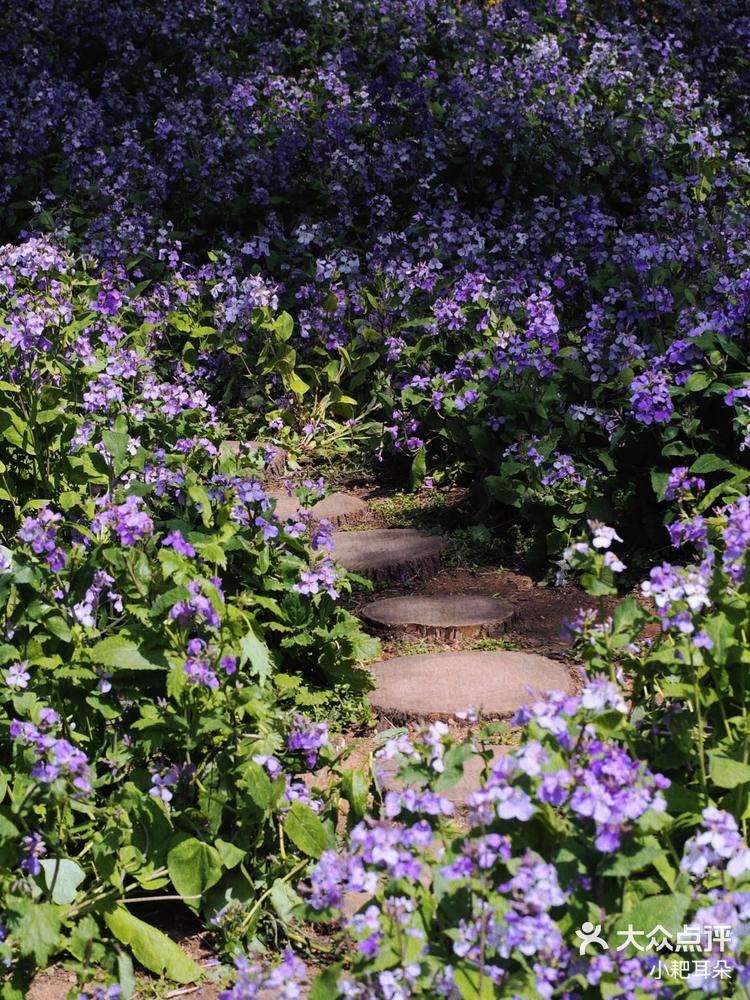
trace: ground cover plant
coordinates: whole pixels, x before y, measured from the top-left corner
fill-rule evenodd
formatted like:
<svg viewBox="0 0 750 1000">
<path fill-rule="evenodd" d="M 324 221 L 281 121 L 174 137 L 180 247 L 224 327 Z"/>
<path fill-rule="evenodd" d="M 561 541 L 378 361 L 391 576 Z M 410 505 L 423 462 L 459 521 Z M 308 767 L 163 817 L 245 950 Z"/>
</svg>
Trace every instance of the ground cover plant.
<svg viewBox="0 0 750 1000">
<path fill-rule="evenodd" d="M 311 948 L 302 920 L 334 929 L 335 952 L 311 989 L 319 997 L 747 995 L 748 656 L 750 195 L 750 14 L 742 1 L 694 3 L 577 0 L 254 2 L 45 0 L 0 8 L 0 230 L 0 614 L 0 953 L 3 997 L 23 997 L 35 970 L 61 958 L 78 975 L 80 991 L 133 995 L 133 961 L 180 984 L 201 972 L 137 907 L 160 896 L 211 928 L 222 960 L 239 953 L 235 1000 L 269 989 L 296 997 L 302 960 L 291 951 L 275 971 L 268 956 L 283 946 Z M 338 601 L 351 584 L 333 561 L 330 524 L 276 518 L 264 479 L 272 453 L 285 447 L 304 508 L 325 488 L 313 466 L 370 462 L 412 486 L 467 485 L 482 521 L 462 534 L 582 586 L 598 604 L 570 625 L 587 674 L 581 694 L 534 704 L 520 714 L 521 748 L 496 761 L 488 722 L 459 744 L 441 725 L 386 740 L 385 755 L 402 754 L 411 791 L 383 793 L 376 775 L 356 772 L 328 738 L 366 717 L 367 662 L 378 650 Z M 442 796 L 477 752 L 488 766 L 463 827 Z M 357 916 L 339 919 L 344 889 L 371 895 Z M 642 593 L 607 617 L 603 600 L 637 584 Z M 655 937 L 616 947 L 628 925 Z M 609 946 L 578 949 L 587 925 Z"/>
</svg>

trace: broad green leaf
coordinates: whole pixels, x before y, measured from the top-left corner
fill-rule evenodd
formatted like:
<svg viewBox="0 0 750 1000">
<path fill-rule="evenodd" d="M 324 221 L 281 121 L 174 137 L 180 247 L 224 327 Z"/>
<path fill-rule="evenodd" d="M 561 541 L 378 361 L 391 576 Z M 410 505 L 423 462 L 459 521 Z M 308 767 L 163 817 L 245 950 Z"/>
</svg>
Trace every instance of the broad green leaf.
<svg viewBox="0 0 750 1000">
<path fill-rule="evenodd" d="M 246 855 L 246 851 L 225 840 L 218 839 L 214 842 L 214 846 L 220 857 L 223 867 L 227 869 L 231 869 L 241 862 Z"/>
<path fill-rule="evenodd" d="M 273 884 L 270 891 L 270 900 L 275 911 L 282 921 L 287 924 L 291 923 L 295 907 L 302 905 L 303 901 L 302 899 L 287 881 L 278 878 Z"/>
<path fill-rule="evenodd" d="M 317 975 L 311 986 L 309 1000 L 334 1000 L 341 995 L 338 985 L 338 981 L 342 974 L 343 970 L 343 964 L 339 963 L 335 965 L 329 966 Z"/>
<path fill-rule="evenodd" d="M 423 446 L 415 454 L 412 461 L 409 478 L 409 485 L 412 490 L 417 489 L 422 486 L 426 476 L 427 467 L 426 464 L 426 450 Z"/>
<path fill-rule="evenodd" d="M 265 643 L 260 640 L 250 628 L 240 642 L 240 660 L 241 666 L 249 662 L 253 673 L 261 683 L 265 683 L 270 675 L 272 668 L 269 651 Z"/>
<path fill-rule="evenodd" d="M 103 666 L 117 669 L 142 670 L 166 669 L 166 662 L 158 651 L 147 650 L 143 647 L 139 647 L 132 641 L 122 636 L 111 636 L 94 645 L 87 653 L 89 660 L 93 663 Z"/>
<path fill-rule="evenodd" d="M 262 766 L 251 760 L 244 766 L 241 784 L 246 788 L 252 800 L 260 809 L 264 811 L 270 808 L 273 796 L 273 786 L 266 772 Z"/>
<path fill-rule="evenodd" d="M 285 831 L 290 840 L 305 854 L 313 858 L 319 858 L 328 845 L 328 835 L 322 822 L 310 807 L 296 800 L 285 818 Z"/>
<path fill-rule="evenodd" d="M 454 969 L 454 981 L 463 1000 L 495 1000 L 496 994 L 491 978 L 487 975 L 482 975 L 479 969 L 467 962 L 458 962 Z"/>
<path fill-rule="evenodd" d="M 110 931 L 115 938 L 131 950 L 135 958 L 147 969 L 157 975 L 162 975 L 176 983 L 191 983 L 200 980 L 204 974 L 202 968 L 175 943 L 161 931 L 131 914 L 125 907 L 119 906 L 105 913 L 104 918 Z"/>
<path fill-rule="evenodd" d="M 690 470 L 693 473 L 708 473 L 727 469 L 732 464 L 720 456 L 713 453 L 707 453 L 702 455 L 691 465 Z"/>
<path fill-rule="evenodd" d="M 354 768 L 343 773 L 341 784 L 342 794 L 349 803 L 353 815 L 358 819 L 364 818 L 368 800 L 369 785 L 362 771 Z"/>
<path fill-rule="evenodd" d="M 613 859 L 603 870 L 603 874 L 611 876 L 626 876 L 641 871 L 662 856 L 664 852 L 653 838 L 648 838 L 650 842 L 627 851 L 620 850 L 615 854 Z"/>
<path fill-rule="evenodd" d="M 47 965 L 49 958 L 56 952 L 61 923 L 60 908 L 51 903 L 35 903 L 29 905 L 18 924 L 13 929 L 13 936 L 19 943 L 22 955 L 33 955 L 37 965 L 43 968 Z"/>
<path fill-rule="evenodd" d="M 646 935 L 660 926 L 673 935 L 682 929 L 684 918 L 690 904 L 690 897 L 680 893 L 673 893 L 668 895 L 663 894 L 651 896 L 640 901 L 630 910 L 618 919 L 612 932 L 609 936 L 609 944 L 616 948 L 625 941 L 624 933 L 629 926 L 644 934 L 636 939 L 645 947 Z M 634 950 L 631 945 L 625 952 Z"/>
<path fill-rule="evenodd" d="M 44 859 L 40 861 L 45 883 L 48 891 L 50 891 L 53 902 L 60 904 L 70 904 L 75 898 L 78 887 L 85 878 L 85 873 L 76 862 L 65 858 L 59 859 Z"/>
<path fill-rule="evenodd" d="M 289 339 L 292 334 L 294 325 L 293 319 L 289 313 L 285 311 L 276 318 L 274 325 L 274 329 L 280 340 L 285 341 Z"/>
<path fill-rule="evenodd" d="M 301 397 L 309 390 L 310 386 L 306 382 L 302 380 L 296 372 L 292 371 L 289 375 L 286 380 L 289 389 L 296 395 Z"/>
<path fill-rule="evenodd" d="M 613 624 L 616 631 L 623 629 L 628 629 L 635 624 L 643 620 L 646 616 L 644 609 L 638 603 L 633 597 L 628 597 L 618 603 L 613 616 Z"/>
<path fill-rule="evenodd" d="M 435 782 L 434 791 L 442 792 L 454 787 L 464 774 L 464 763 L 474 756 L 474 752 L 469 744 L 463 743 L 448 750 L 444 756 L 444 769 Z"/>
<path fill-rule="evenodd" d="M 217 883 L 221 878 L 223 866 L 219 853 L 214 847 L 185 834 L 179 834 L 172 842 L 167 857 L 167 866 L 170 878 L 177 892 L 184 897 L 194 897 L 184 899 L 185 903 L 196 911 L 199 909 L 202 896 L 206 890 Z"/>
<path fill-rule="evenodd" d="M 714 784 L 721 788 L 731 789 L 750 781 L 750 764 L 735 760 L 718 752 L 713 752 L 709 754 L 710 766 L 710 777 Z"/>
<path fill-rule="evenodd" d="M 128 463 L 128 447 L 130 443 L 130 435 L 123 432 L 104 430 L 102 433 L 102 440 L 107 450 L 112 457 L 114 470 L 116 475 L 120 474 Z"/>
<path fill-rule="evenodd" d="M 133 969 L 133 963 L 130 955 L 125 952 L 119 952 L 117 959 L 117 970 L 118 980 L 121 990 L 122 996 L 127 1000 L 135 994 L 138 986 Z"/>
<path fill-rule="evenodd" d="M 710 384 L 711 379 L 707 373 L 702 371 L 696 371 L 689 376 L 685 383 L 685 389 L 690 392 L 699 392 L 705 389 Z"/>
</svg>

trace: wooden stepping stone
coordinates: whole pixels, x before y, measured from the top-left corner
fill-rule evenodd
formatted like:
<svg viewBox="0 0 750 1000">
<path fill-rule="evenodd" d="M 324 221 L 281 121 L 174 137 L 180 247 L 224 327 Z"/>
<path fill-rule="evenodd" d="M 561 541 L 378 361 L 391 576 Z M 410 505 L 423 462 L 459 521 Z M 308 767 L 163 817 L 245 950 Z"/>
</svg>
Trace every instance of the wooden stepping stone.
<svg viewBox="0 0 750 1000">
<path fill-rule="evenodd" d="M 313 519 L 317 521 L 328 519 L 333 525 L 338 526 L 349 521 L 357 520 L 368 513 L 369 509 L 367 504 L 358 498 L 344 493 L 333 493 L 314 504 L 311 509 Z M 267 493 L 268 497 L 276 502 L 275 510 L 276 516 L 280 521 L 286 521 L 292 519 L 301 506 L 299 499 L 294 495 L 290 496 L 285 490 L 272 490 Z"/>
<path fill-rule="evenodd" d="M 507 625 L 514 615 L 514 607 L 510 602 L 474 594 L 458 594 L 454 595 L 410 595 L 379 599 L 369 603 L 361 610 L 360 615 L 366 623 L 379 632 L 407 631 L 442 639 L 452 640 L 462 636 L 471 637 L 498 631 Z"/>
<path fill-rule="evenodd" d="M 328 519 L 333 526 L 340 526 L 346 523 L 351 523 L 361 519 L 368 514 L 369 508 L 366 502 L 353 495 L 341 492 L 334 492 L 317 502 L 312 508 L 313 514 L 316 520 Z"/>
<path fill-rule="evenodd" d="M 362 531 L 338 532 L 334 534 L 334 558 L 347 570 L 372 577 L 377 580 L 389 580 L 417 576 L 426 576 L 438 570 L 439 557 L 446 543 L 440 536 L 424 534 L 414 529 L 371 529 Z"/>
<path fill-rule="evenodd" d="M 552 690 L 571 691 L 571 680 L 567 669 L 559 662 L 531 653 L 496 651 L 468 651 L 455 653 L 425 654 L 400 657 L 376 663 L 369 667 L 375 677 L 375 690 L 369 695 L 373 707 L 392 720 L 400 718 L 453 716 L 472 707 L 486 717 L 508 716 L 540 694 Z"/>
<path fill-rule="evenodd" d="M 272 490 L 267 492 L 268 500 L 275 500 L 275 515 L 278 520 L 284 522 L 292 519 L 301 506 L 299 499 L 295 496 L 289 496 L 286 490 Z"/>
<path fill-rule="evenodd" d="M 226 440 L 222 442 L 221 447 L 233 455 L 237 456 L 241 454 L 243 444 L 252 453 L 262 449 L 265 453 L 266 448 L 270 446 L 274 452 L 270 462 L 266 463 L 266 472 L 275 476 L 279 476 L 283 475 L 286 467 L 286 453 L 283 449 L 264 442 L 253 441 L 241 442 L 237 440 Z"/>
</svg>

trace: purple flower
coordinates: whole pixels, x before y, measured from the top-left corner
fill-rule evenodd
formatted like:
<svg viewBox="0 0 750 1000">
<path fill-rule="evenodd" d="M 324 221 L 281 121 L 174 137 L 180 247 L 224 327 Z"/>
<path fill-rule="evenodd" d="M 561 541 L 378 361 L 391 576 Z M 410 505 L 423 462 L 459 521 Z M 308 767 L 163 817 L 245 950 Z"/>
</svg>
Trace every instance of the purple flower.
<svg viewBox="0 0 750 1000">
<path fill-rule="evenodd" d="M 690 495 L 697 495 L 705 491 L 705 481 L 698 476 L 690 476 L 688 467 L 675 467 L 670 472 L 664 496 L 665 500 L 670 501 L 677 499 L 681 500 Z"/>
<path fill-rule="evenodd" d="M 32 877 L 39 875 L 41 871 L 41 865 L 39 859 L 46 854 L 46 847 L 39 832 L 36 832 L 28 836 L 22 837 L 22 843 L 26 856 L 21 863 L 21 869 L 27 874 Z"/>
<path fill-rule="evenodd" d="M 66 553 L 56 545 L 57 530 L 55 526 L 63 519 L 60 514 L 53 513 L 48 507 L 42 507 L 35 517 L 27 517 L 17 533 L 18 538 L 29 545 L 35 554 L 46 556 L 47 561 L 54 572 L 58 572 L 64 568 L 66 561 Z"/>
<path fill-rule="evenodd" d="M 99 292 L 96 300 L 92 305 L 92 309 L 99 311 L 109 316 L 114 316 L 120 309 L 123 301 L 123 297 L 121 293 L 113 289 Z"/>
<path fill-rule="evenodd" d="M 51 784 L 60 777 L 70 781 L 76 792 L 80 794 L 89 794 L 92 789 L 89 763 L 85 754 L 66 740 L 41 731 L 30 723 L 13 720 L 10 730 L 11 738 L 21 744 L 32 748 L 36 761 L 31 772 L 32 777 L 44 784 Z"/>
<path fill-rule="evenodd" d="M 190 558 L 196 556 L 196 551 L 192 545 L 184 539 L 183 535 L 178 529 L 164 536 L 161 543 L 163 547 L 171 547 L 180 554 Z"/>
<path fill-rule="evenodd" d="M 172 788 L 178 783 L 180 775 L 179 770 L 175 767 L 171 767 L 162 775 L 157 772 L 151 773 L 151 786 L 148 793 L 153 797 L 158 798 L 166 804 L 170 802 L 173 798 L 173 793 Z"/>
<path fill-rule="evenodd" d="M 7 669 L 5 680 L 7 686 L 14 688 L 27 688 L 30 679 L 30 675 L 26 668 L 29 665 L 27 660 L 22 662 L 13 664 Z"/>
<path fill-rule="evenodd" d="M 656 371 L 650 371 L 634 378 L 630 386 L 631 412 L 639 422 L 648 425 L 655 423 L 667 423 L 671 418 L 673 408 L 667 380 L 663 373 Z"/>
<path fill-rule="evenodd" d="M 319 750 L 328 745 L 329 739 L 327 723 L 311 723 L 299 714 L 294 714 L 292 720 L 292 728 L 287 738 L 287 746 L 290 751 L 302 751 L 307 765 L 312 768 L 316 766 Z"/>
<path fill-rule="evenodd" d="M 122 504 L 114 504 L 110 498 L 104 498 L 97 502 L 102 509 L 93 518 L 91 526 L 93 531 L 99 534 L 106 525 L 116 532 L 122 545 L 131 546 L 153 535 L 153 522 L 144 509 L 144 499 L 131 493 Z"/>
</svg>

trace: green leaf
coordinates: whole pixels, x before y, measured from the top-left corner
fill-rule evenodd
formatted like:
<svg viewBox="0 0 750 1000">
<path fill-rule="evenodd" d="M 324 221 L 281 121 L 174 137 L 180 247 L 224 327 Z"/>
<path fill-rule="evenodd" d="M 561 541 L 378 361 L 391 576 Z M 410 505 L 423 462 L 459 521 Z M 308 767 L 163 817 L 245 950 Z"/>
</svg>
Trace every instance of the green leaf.
<svg viewBox="0 0 750 1000">
<path fill-rule="evenodd" d="M 344 967 L 342 963 L 330 966 L 317 975 L 311 986 L 309 996 L 309 1000 L 334 1000 L 341 995 L 338 985 L 338 981 L 341 976 Z"/>
<path fill-rule="evenodd" d="M 426 450 L 423 446 L 415 454 L 412 461 L 409 478 L 409 485 L 412 490 L 417 489 L 422 486 L 426 476 Z"/>
<path fill-rule="evenodd" d="M 119 475 L 128 463 L 128 448 L 130 441 L 130 435 L 123 432 L 104 430 L 101 436 L 104 444 L 107 450 L 112 457 L 115 475 Z"/>
<path fill-rule="evenodd" d="M 61 923 L 59 908 L 51 903 L 35 903 L 31 904 L 13 930 L 13 935 L 19 943 L 22 955 L 33 955 L 38 966 L 45 968 L 50 958 L 56 952 Z"/>
<path fill-rule="evenodd" d="M 691 465 L 690 470 L 693 473 L 708 473 L 727 469 L 731 466 L 730 462 L 713 453 L 707 453 L 702 455 Z"/>
<path fill-rule="evenodd" d="M 284 311 L 276 318 L 274 325 L 274 329 L 279 339 L 286 342 L 292 335 L 294 324 L 292 317 L 288 312 Z"/>
<path fill-rule="evenodd" d="M 667 472 L 652 470 L 650 475 L 652 487 L 655 495 L 659 501 L 663 501 L 668 483 L 669 475 Z"/>
<path fill-rule="evenodd" d="M 641 944 L 645 943 L 645 935 L 660 926 L 675 936 L 682 928 L 684 918 L 690 904 L 690 897 L 680 893 L 673 893 L 668 895 L 655 895 L 641 900 L 633 908 L 618 919 L 609 938 L 610 946 L 615 947 L 623 944 L 625 937 L 617 932 L 625 932 L 630 924 L 635 931 L 644 932 L 638 939 Z"/>
<path fill-rule="evenodd" d="M 265 811 L 269 809 L 273 798 L 273 786 L 265 770 L 257 762 L 250 761 L 244 767 L 241 785 L 246 788 L 252 800 L 261 810 Z"/>
<path fill-rule="evenodd" d="M 147 969 L 157 975 L 163 975 L 172 981 L 178 983 L 190 983 L 200 980 L 204 974 L 202 968 L 192 959 L 173 941 L 158 929 L 134 916 L 122 906 L 119 906 L 103 915 L 110 931 L 115 938 L 131 950 L 135 958 Z"/>
<path fill-rule="evenodd" d="M 132 641 L 122 636 L 111 636 L 101 641 L 88 650 L 87 654 L 90 661 L 105 667 L 133 670 L 145 670 L 166 669 L 167 664 L 160 652 L 139 647 Z"/>
<path fill-rule="evenodd" d="M 127 1000 L 135 994 L 138 984 L 134 974 L 132 959 L 126 952 L 119 952 L 117 959 L 117 968 L 118 982 L 120 986 L 123 997 Z"/>
<path fill-rule="evenodd" d="M 213 844 L 220 857 L 222 865 L 226 869 L 232 869 L 243 860 L 247 852 L 231 843 L 218 838 Z"/>
<path fill-rule="evenodd" d="M 714 784 L 721 788 L 731 789 L 750 781 L 750 764 L 735 760 L 718 752 L 709 752 L 710 768 L 710 777 Z"/>
<path fill-rule="evenodd" d="M 685 389 L 690 392 L 699 392 L 703 390 L 709 385 L 712 380 L 706 372 L 700 371 L 696 371 L 689 376 L 685 383 Z"/>
<path fill-rule="evenodd" d="M 77 893 L 77 888 L 85 878 L 85 874 L 78 864 L 69 859 L 63 858 L 59 859 L 42 859 L 40 863 L 46 886 L 54 903 L 61 904 L 69 904 L 74 900 Z"/>
<path fill-rule="evenodd" d="M 268 648 L 265 643 L 260 640 L 250 628 L 240 642 L 240 664 L 250 663 L 253 673 L 261 683 L 265 683 L 272 672 L 272 665 Z"/>
<path fill-rule="evenodd" d="M 295 395 L 301 397 L 309 390 L 310 386 L 300 378 L 296 372 L 292 371 L 285 380 L 288 387 Z"/>
<path fill-rule="evenodd" d="M 272 905 L 279 918 L 286 924 L 290 924 L 293 917 L 295 908 L 304 902 L 301 898 L 288 882 L 278 878 L 273 884 L 271 888 L 269 897 Z"/>
<path fill-rule="evenodd" d="M 626 852 L 622 850 L 615 854 L 614 860 L 603 869 L 603 874 L 610 876 L 627 876 L 633 873 L 641 871 L 662 856 L 664 852 L 653 838 L 649 838 L 649 843 L 631 849 Z"/>
<path fill-rule="evenodd" d="M 328 835 L 322 822 L 310 807 L 296 800 L 285 818 L 285 831 L 290 840 L 305 854 L 315 859 L 319 858 L 328 845 Z"/>
<path fill-rule="evenodd" d="M 434 784 L 434 791 L 442 792 L 454 787 L 463 776 L 465 762 L 474 756 L 474 751 L 469 744 L 463 743 L 448 750 L 443 757 L 444 768 Z"/>
<path fill-rule="evenodd" d="M 454 981 L 463 1000 L 495 1000 L 496 994 L 492 981 L 488 975 L 482 976 L 476 967 L 468 963 L 458 962 L 454 969 Z"/>
<path fill-rule="evenodd" d="M 181 896 L 186 897 L 183 901 L 195 911 L 199 910 L 202 894 L 221 879 L 222 872 L 222 862 L 219 853 L 214 847 L 186 834 L 180 834 L 172 841 L 167 857 L 167 866 L 170 878 L 176 890 Z"/>
<path fill-rule="evenodd" d="M 362 819 L 366 811 L 368 799 L 369 785 L 362 771 L 355 769 L 347 770 L 342 776 L 341 790 L 344 797 L 349 803 L 353 816 L 358 819 Z"/>
<path fill-rule="evenodd" d="M 613 616 L 613 623 L 615 631 L 626 630 L 630 630 L 633 626 L 640 625 L 646 617 L 646 613 L 639 603 L 633 597 L 627 597 L 619 603 L 615 609 Z"/>
</svg>

